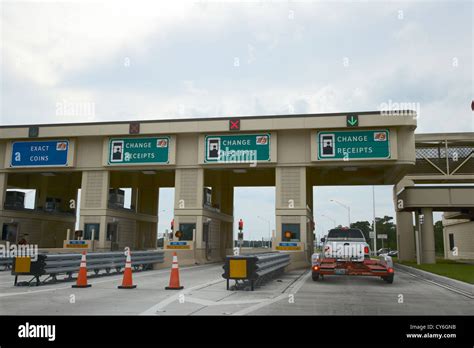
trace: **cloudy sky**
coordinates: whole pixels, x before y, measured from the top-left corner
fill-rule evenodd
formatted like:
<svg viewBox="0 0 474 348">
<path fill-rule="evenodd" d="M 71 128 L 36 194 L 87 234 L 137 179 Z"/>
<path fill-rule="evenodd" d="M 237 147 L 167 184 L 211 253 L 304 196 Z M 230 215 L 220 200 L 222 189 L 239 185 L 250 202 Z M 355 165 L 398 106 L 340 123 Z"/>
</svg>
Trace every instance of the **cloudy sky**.
<svg viewBox="0 0 474 348">
<path fill-rule="evenodd" d="M 387 103 L 412 103 L 419 112 L 417 133 L 473 131 L 473 115 L 470 107 L 473 91 L 473 3 L 469 1 L 232 1 L 116 1 L 1 1 L 1 61 L 0 120 L 2 124 L 16 124 L 175 118 L 377 110 Z M 328 201 L 333 197 L 353 206 L 353 219 L 372 219 L 372 187 L 335 188 L 315 188 L 316 217 L 323 213 L 343 224 L 347 220 L 345 209 Z M 252 221 L 256 238 L 267 234 L 267 223 L 255 217 L 255 206 L 263 218 L 270 219 L 273 227 L 274 188 L 257 190 L 237 189 L 235 215 Z M 377 215 L 393 215 L 391 187 L 376 187 Z M 171 198 L 173 191 L 161 195 L 163 221 L 171 219 Z M 322 228 L 331 228 L 331 220 L 321 217 Z"/>
</svg>

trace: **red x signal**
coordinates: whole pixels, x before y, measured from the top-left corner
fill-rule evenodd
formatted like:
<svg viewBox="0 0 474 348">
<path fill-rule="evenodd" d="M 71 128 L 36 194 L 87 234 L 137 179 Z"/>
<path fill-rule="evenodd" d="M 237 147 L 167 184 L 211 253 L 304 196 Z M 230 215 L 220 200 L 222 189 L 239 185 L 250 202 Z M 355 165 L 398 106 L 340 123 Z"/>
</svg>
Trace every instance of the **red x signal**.
<svg viewBox="0 0 474 348">
<path fill-rule="evenodd" d="M 240 130 L 240 119 L 236 119 L 238 120 L 229 120 L 229 130 Z"/>
<path fill-rule="evenodd" d="M 129 125 L 129 134 L 139 134 L 140 132 L 140 123 L 136 122 L 131 122 Z"/>
</svg>

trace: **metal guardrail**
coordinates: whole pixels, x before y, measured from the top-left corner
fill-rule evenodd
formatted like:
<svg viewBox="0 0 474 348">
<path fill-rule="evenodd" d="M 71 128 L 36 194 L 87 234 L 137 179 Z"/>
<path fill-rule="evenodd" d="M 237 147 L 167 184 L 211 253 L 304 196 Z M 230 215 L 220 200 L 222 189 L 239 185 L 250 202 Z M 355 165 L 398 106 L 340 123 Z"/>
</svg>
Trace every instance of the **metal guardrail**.
<svg viewBox="0 0 474 348">
<path fill-rule="evenodd" d="M 12 258 L 10 258 L 0 257 L 0 271 L 4 271 L 10 269 L 12 265 Z"/>
<path fill-rule="evenodd" d="M 31 258 L 14 258 L 11 275 L 15 275 L 14 285 L 29 285 L 32 281 L 36 280 L 36 286 L 51 279 L 52 282 L 56 282 L 58 275 L 63 274 L 68 277 L 62 280 L 72 280 L 72 275 L 79 271 L 82 254 L 38 254 L 37 259 L 33 261 Z M 112 269 L 118 273 L 124 268 L 126 259 L 124 252 L 109 252 L 105 253 L 87 253 L 87 271 L 93 271 L 97 276 L 101 271 L 105 271 L 105 274 L 109 274 Z M 154 263 L 164 263 L 164 252 L 158 250 L 154 251 L 132 251 L 132 266 L 136 271 L 150 269 Z M 29 282 L 18 283 L 18 276 L 34 276 Z M 43 276 L 48 276 L 42 282 L 39 278 Z"/>
<path fill-rule="evenodd" d="M 289 254 L 276 252 L 270 252 L 268 253 L 251 254 L 243 255 L 227 256 L 223 267 L 224 272 L 221 276 L 227 280 L 227 290 L 229 290 L 229 280 L 231 279 L 235 280 L 235 288 L 241 288 L 246 286 L 246 284 L 250 283 L 250 288 L 253 292 L 255 286 L 259 285 L 265 281 L 284 271 L 285 267 L 290 264 L 290 258 Z M 242 280 L 242 284 L 238 282 Z"/>
</svg>

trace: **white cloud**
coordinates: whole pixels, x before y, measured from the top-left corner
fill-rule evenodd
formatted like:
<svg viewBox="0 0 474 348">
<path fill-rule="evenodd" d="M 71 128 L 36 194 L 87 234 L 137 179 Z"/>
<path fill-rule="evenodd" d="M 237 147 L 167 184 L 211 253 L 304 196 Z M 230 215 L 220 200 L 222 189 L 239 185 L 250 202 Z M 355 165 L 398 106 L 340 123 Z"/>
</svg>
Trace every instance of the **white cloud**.
<svg viewBox="0 0 474 348">
<path fill-rule="evenodd" d="M 472 98 L 472 2 L 395 1 L 378 3 L 372 1 L 306 2 L 184 1 L 103 1 L 1 2 L 2 82 L 0 115 L 2 124 L 39 123 L 248 115 L 356 111 L 378 109 L 384 101 L 420 103 L 418 132 L 467 131 L 474 129 L 470 105 Z M 94 103 L 94 116 L 63 116 L 55 114 L 57 103 L 63 101 L 74 103 Z M 361 218 L 370 219 L 369 196 L 355 213 Z M 356 195 L 342 191 L 341 197 L 356 202 Z M 268 196 L 262 205 L 274 212 Z M 254 221 L 260 230 L 266 227 L 261 221 Z M 343 65 L 343 57 L 348 57 L 348 66 Z M 237 56 L 240 67 L 233 66 Z"/>
<path fill-rule="evenodd" d="M 168 30 L 179 25 L 191 7 L 179 2 L 155 2 L 151 1 L 141 2 L 147 6 L 137 6 L 129 1 L 116 1 L 82 2 L 73 1 L 67 2 L 41 2 L 3 3 L 2 21 L 3 31 L 2 35 L 5 66 L 24 78 L 28 78 L 41 87 L 52 87 L 59 84 L 64 75 L 94 65 L 119 63 L 127 57 L 113 57 L 122 46 L 129 46 L 131 51 L 140 48 L 150 33 L 159 33 L 164 36 Z"/>
</svg>

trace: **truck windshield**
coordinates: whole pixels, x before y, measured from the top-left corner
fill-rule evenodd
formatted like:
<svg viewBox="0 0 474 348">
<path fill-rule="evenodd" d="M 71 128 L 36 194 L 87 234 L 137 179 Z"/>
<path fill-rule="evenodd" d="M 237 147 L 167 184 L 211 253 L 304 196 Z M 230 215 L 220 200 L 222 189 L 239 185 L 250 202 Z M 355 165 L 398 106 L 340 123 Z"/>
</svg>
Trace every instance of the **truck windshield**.
<svg viewBox="0 0 474 348">
<path fill-rule="evenodd" d="M 362 233 L 359 229 L 333 229 L 329 231 L 327 239 L 343 238 L 358 239 L 365 239 Z"/>
</svg>

